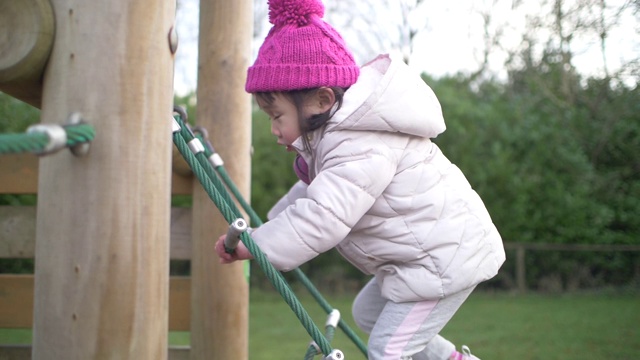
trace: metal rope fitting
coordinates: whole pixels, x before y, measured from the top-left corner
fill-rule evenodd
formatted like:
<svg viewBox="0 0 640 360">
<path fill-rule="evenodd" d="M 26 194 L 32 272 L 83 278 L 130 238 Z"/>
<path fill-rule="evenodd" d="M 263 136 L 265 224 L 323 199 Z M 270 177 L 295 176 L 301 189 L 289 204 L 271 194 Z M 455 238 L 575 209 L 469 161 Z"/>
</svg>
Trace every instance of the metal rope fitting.
<svg viewBox="0 0 640 360">
<path fill-rule="evenodd" d="M 212 155 L 208 157 L 208 160 L 211 165 L 215 168 L 225 165 L 221 157 L 218 153 L 213 153 Z"/>
<path fill-rule="evenodd" d="M 195 138 L 194 138 L 190 141 L 189 141 L 188 145 L 193 154 L 197 154 L 205 151 L 204 147 L 199 139 Z"/>
<path fill-rule="evenodd" d="M 343 360 L 345 359 L 344 355 L 341 350 L 335 349 L 333 350 L 332 350 L 330 354 L 323 359 L 325 360 Z"/>
<path fill-rule="evenodd" d="M 193 128 L 194 134 L 199 134 L 202 138 L 204 147 L 211 155 L 208 156 L 208 162 L 215 168 L 219 167 L 224 165 L 224 162 L 219 154 L 215 150 L 210 141 L 209 142 L 208 131 L 203 126 L 197 126 Z"/>
<path fill-rule="evenodd" d="M 326 321 L 325 326 L 330 327 L 328 326 L 335 328 L 337 327 L 340 320 L 341 315 L 339 310 L 335 309 L 333 309 L 329 314 Z"/>
<path fill-rule="evenodd" d="M 43 150 L 35 152 L 38 155 L 45 155 L 53 153 L 58 151 L 66 146 L 67 138 L 67 134 L 65 130 L 62 126 L 54 124 L 38 124 L 30 126 L 27 130 L 27 133 L 44 133 L 48 138 L 48 142 Z"/>
<path fill-rule="evenodd" d="M 177 120 L 173 117 L 172 118 L 172 133 L 175 133 L 180 132 L 181 128 L 180 125 Z"/>
<path fill-rule="evenodd" d="M 322 354 L 322 352 L 320 348 L 316 342 L 312 340 L 311 342 L 310 340 L 309 346 L 314 348 L 317 355 L 318 354 Z"/>
<path fill-rule="evenodd" d="M 238 244 L 240 239 L 240 235 L 248 229 L 247 223 L 243 218 L 238 218 L 230 224 L 224 243 L 226 253 L 233 253 Z"/>
</svg>

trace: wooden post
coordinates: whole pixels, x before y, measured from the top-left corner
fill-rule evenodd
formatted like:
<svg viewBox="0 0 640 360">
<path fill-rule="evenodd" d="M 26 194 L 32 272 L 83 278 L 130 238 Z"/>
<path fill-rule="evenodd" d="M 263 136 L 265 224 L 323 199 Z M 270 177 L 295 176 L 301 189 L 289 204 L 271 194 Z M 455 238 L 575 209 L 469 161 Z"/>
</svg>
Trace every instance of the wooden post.
<svg viewBox="0 0 640 360">
<path fill-rule="evenodd" d="M 524 244 L 517 244 L 516 251 L 516 279 L 518 291 L 521 293 L 525 293 L 527 291 L 526 280 L 526 271 L 525 254 L 526 250 Z"/>
<path fill-rule="evenodd" d="M 0 90 L 33 106 L 40 108 L 42 90 L 41 77 L 53 44 L 54 34 L 54 20 L 53 11 L 49 0 L 23 0 L 19 1 L 0 1 L 0 8 L 0 39 Z"/>
<path fill-rule="evenodd" d="M 96 128 L 96 137 L 87 156 L 77 157 L 66 151 L 41 158 L 39 168 L 36 252 L 33 359 L 167 359 L 168 315 L 171 149 L 171 119 L 173 103 L 173 57 L 169 42 L 169 34 L 174 24 L 176 2 L 144 0 L 112 0 L 108 1 L 52 0 L 57 28 L 54 45 L 44 76 L 41 123 L 64 123 L 71 112 L 80 112 L 86 121 Z"/>
<path fill-rule="evenodd" d="M 199 58 L 197 124 L 207 128 L 213 145 L 225 161 L 225 167 L 243 195 L 248 199 L 250 178 L 251 97 L 243 90 L 249 64 L 253 22 L 251 0 L 200 0 Z M 194 188 L 193 211 L 192 300 L 191 359 L 210 359 L 215 360 L 248 359 L 248 286 L 244 273 L 244 264 L 220 265 L 212 247 L 219 236 L 227 231 L 228 225 L 199 184 Z"/>
</svg>

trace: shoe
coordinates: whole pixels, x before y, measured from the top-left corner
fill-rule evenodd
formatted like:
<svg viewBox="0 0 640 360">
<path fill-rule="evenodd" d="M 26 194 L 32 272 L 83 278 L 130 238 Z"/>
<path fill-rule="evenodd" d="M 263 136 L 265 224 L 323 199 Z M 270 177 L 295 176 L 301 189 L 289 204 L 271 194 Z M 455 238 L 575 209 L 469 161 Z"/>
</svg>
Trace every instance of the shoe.
<svg viewBox="0 0 640 360">
<path fill-rule="evenodd" d="M 462 360 L 480 360 L 479 358 L 471 354 L 469 347 L 465 345 L 464 344 L 461 348 L 462 352 L 463 355 Z"/>
</svg>

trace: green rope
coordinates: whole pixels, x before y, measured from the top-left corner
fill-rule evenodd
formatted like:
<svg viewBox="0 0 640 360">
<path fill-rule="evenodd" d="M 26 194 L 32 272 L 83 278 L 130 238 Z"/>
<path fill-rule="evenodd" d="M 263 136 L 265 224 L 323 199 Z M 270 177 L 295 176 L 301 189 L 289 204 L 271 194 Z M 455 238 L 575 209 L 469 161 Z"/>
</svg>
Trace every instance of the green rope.
<svg viewBox="0 0 640 360">
<path fill-rule="evenodd" d="M 227 187 L 232 193 L 234 197 L 249 216 L 252 223 L 256 226 L 262 225 L 262 222 L 257 214 L 244 198 L 237 187 L 228 174 L 225 168 L 221 165 L 217 165 L 208 161 L 213 156 L 218 156 L 208 139 L 199 132 L 197 138 L 204 144 L 204 154 L 209 164 L 217 173 L 222 179 Z"/>
<path fill-rule="evenodd" d="M 222 179 L 227 187 L 233 194 L 248 215 L 251 221 L 255 226 L 259 226 L 263 224 L 261 219 L 251 206 L 247 203 L 235 184 L 226 171 L 223 165 L 216 165 L 215 169 Z M 328 314 L 334 309 L 327 301 L 301 269 L 297 268 L 291 271 L 297 279 L 301 282 L 326 313 Z M 368 353 L 366 345 L 344 320 L 340 319 L 338 325 L 342 330 L 366 357 Z M 208 139 L 198 134 L 198 138 L 205 144 L 205 155 L 207 159 L 214 155 L 215 151 Z"/>
<path fill-rule="evenodd" d="M 306 275 L 298 268 L 293 270 L 295 275 L 303 284 L 318 303 L 323 308 L 326 313 L 330 313 L 334 308 L 328 303 Z M 338 325 L 341 329 L 351 340 L 366 357 L 369 354 L 366 345 L 355 332 L 344 320 L 340 319 Z"/>
<path fill-rule="evenodd" d="M 302 306 L 293 293 L 284 279 L 281 273 L 274 268 L 250 236 L 245 231 L 240 237 L 242 242 L 253 256 L 255 261 L 263 270 L 274 287 L 278 290 L 285 301 L 290 307 L 296 315 L 308 333 L 317 343 L 323 354 L 330 354 L 332 350 L 331 346 L 327 340 L 314 323 L 310 316 Z M 180 131 L 173 132 L 173 137 L 174 143 L 191 168 L 194 174 L 198 179 L 206 192 L 218 208 L 227 222 L 231 223 L 239 217 L 239 213 L 234 211 L 217 189 L 214 184 L 214 180 L 212 180 L 204 169 L 197 157 L 191 150 L 188 145 L 194 138 L 192 133 L 186 129 L 186 126 L 179 116 L 174 118 L 180 126 Z"/>
<path fill-rule="evenodd" d="M 26 132 L 28 133 L 10 134 L 0 134 L 0 154 L 10 154 L 30 152 L 35 153 L 41 153 L 46 149 L 50 141 L 49 136 L 43 132 Z M 76 125 L 67 125 L 62 127 L 66 133 L 67 137 L 65 147 L 72 147 L 84 143 L 92 141 L 96 135 L 93 126 L 86 124 L 78 124 Z"/>
</svg>

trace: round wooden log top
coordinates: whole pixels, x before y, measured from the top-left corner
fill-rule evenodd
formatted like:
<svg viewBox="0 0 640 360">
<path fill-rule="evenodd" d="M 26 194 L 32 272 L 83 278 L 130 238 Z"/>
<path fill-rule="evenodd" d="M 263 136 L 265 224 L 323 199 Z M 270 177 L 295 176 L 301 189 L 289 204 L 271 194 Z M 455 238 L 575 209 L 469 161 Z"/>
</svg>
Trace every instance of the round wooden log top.
<svg viewBox="0 0 640 360">
<path fill-rule="evenodd" d="M 45 66 L 51 50 L 54 38 L 54 17 L 52 8 L 49 0 L 23 0 L 15 1 L 0 1 L 0 83 L 16 82 L 40 77 Z"/>
</svg>

